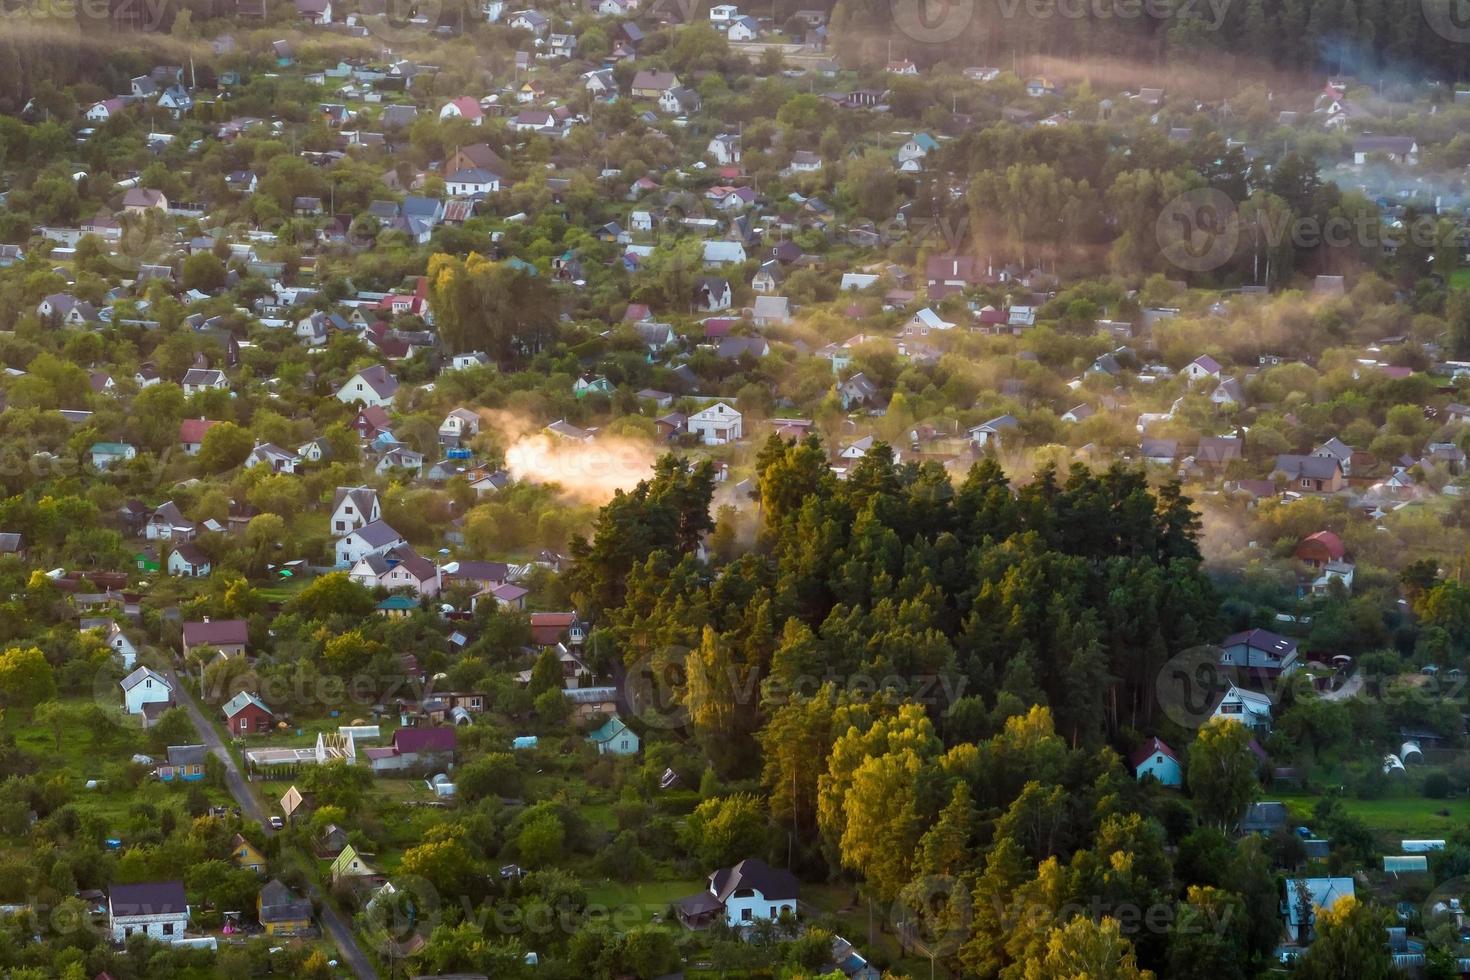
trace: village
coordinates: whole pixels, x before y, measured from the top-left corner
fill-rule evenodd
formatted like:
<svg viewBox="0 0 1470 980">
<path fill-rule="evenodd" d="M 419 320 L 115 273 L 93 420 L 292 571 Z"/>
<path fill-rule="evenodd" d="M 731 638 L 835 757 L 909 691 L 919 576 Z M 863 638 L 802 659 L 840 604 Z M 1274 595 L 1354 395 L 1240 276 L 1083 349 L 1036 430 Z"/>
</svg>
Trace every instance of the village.
<svg viewBox="0 0 1470 980">
<path fill-rule="evenodd" d="M 1465 237 L 1470 87 L 1322 72 L 1221 79 L 1039 57 L 967 60 L 896 28 L 876 55 L 861 43 L 862 12 L 605 0 L 514 9 L 498 0 L 430 12 L 243 0 L 95 50 L 95 71 L 55 58 L 0 119 L 0 626 L 1 972 L 19 976 L 815 977 L 1071 976 L 1051 955 L 1106 940 L 1118 977 L 1470 976 L 1470 773 L 1463 693 L 1470 662 L 1470 244 Z M 1197 222 L 1202 193 L 1224 200 L 1220 223 Z"/>
</svg>

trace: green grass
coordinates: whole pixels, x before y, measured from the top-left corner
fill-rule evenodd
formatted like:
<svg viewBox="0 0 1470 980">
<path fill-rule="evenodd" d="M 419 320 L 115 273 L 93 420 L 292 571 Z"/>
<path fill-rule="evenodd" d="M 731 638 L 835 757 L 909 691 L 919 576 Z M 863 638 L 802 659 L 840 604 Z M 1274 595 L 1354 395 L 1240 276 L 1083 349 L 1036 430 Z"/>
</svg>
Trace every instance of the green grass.
<svg viewBox="0 0 1470 980">
<path fill-rule="evenodd" d="M 615 928 L 624 929 L 650 922 L 654 914 L 663 917 L 669 905 L 680 899 L 704 890 L 708 885 L 703 879 L 686 879 L 681 880 L 623 883 L 605 880 L 599 883 L 588 882 L 588 907 L 600 911 L 605 910 Z"/>
<path fill-rule="evenodd" d="M 1444 838 L 1453 830 L 1470 822 L 1470 799 L 1432 800 L 1421 797 L 1391 797 L 1374 800 L 1341 798 L 1342 806 L 1349 815 L 1361 821 L 1378 834 L 1394 840 L 1409 838 Z M 1312 810 L 1321 797 L 1305 794 L 1271 794 L 1269 798 L 1286 803 L 1290 812 L 1292 825 L 1312 826 Z M 1440 815 L 1440 810 L 1450 815 Z"/>
<path fill-rule="evenodd" d="M 1463 267 L 1455 270 L 1450 274 L 1449 281 L 1449 285 L 1455 288 L 1463 289 L 1470 288 L 1470 267 Z"/>
</svg>

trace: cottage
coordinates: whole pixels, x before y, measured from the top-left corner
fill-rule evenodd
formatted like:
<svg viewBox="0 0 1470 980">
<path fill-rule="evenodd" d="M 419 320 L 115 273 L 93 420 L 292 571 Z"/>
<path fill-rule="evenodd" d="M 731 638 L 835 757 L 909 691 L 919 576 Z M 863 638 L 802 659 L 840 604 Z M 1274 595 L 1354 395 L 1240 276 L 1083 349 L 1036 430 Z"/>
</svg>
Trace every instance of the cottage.
<svg viewBox="0 0 1470 980">
<path fill-rule="evenodd" d="M 171 943 L 184 938 L 190 915 L 182 881 L 170 881 L 111 885 L 108 890 L 108 926 L 112 941 L 124 944 L 132 935 L 141 934 L 157 942 Z"/>
<path fill-rule="evenodd" d="M 1172 748 L 1157 737 L 1153 737 L 1138 748 L 1130 758 L 1130 766 L 1140 781 L 1149 775 L 1165 786 L 1177 787 L 1183 784 L 1183 769 L 1179 758 Z"/>
<path fill-rule="evenodd" d="M 145 706 L 150 705 L 170 706 L 174 703 L 171 682 L 147 666 L 138 666 L 119 683 L 123 694 L 124 712 L 130 715 L 140 715 L 145 713 Z"/>
<path fill-rule="evenodd" d="M 1289 488 L 1300 492 L 1329 494 L 1338 492 L 1346 486 L 1346 480 L 1340 463 L 1336 458 L 1283 454 L 1277 456 L 1272 475 L 1279 474 L 1287 480 Z"/>
<path fill-rule="evenodd" d="M 357 528 L 340 538 L 336 543 L 335 550 L 339 566 L 351 566 L 368 555 L 383 554 L 394 548 L 407 545 L 407 541 L 393 528 L 379 519 Z"/>
<path fill-rule="evenodd" d="M 253 871 L 258 874 L 264 874 L 267 867 L 267 860 L 259 848 L 252 843 L 241 834 L 237 833 L 233 837 L 231 860 L 239 868 Z"/>
<path fill-rule="evenodd" d="M 967 434 L 974 445 L 981 448 L 994 444 L 999 446 L 1003 433 L 1019 429 L 1020 422 L 1012 415 L 1006 414 L 967 429 Z"/>
<path fill-rule="evenodd" d="M 1269 733 L 1271 726 L 1271 714 L 1273 703 L 1269 695 L 1246 690 L 1231 683 L 1216 703 L 1211 714 L 1211 718 L 1222 718 L 1238 722 L 1259 734 Z"/>
<path fill-rule="evenodd" d="M 1295 669 L 1298 653 L 1296 641 L 1263 629 L 1254 629 L 1231 635 L 1220 642 L 1221 649 L 1220 666 L 1241 670 L 1259 679 L 1272 680 Z"/>
<path fill-rule="evenodd" d="M 313 916 L 313 907 L 311 902 L 298 897 L 278 879 L 273 879 L 260 889 L 257 898 L 257 918 L 267 935 L 289 937 L 304 934 L 310 929 Z"/>
<path fill-rule="evenodd" d="M 600 754 L 635 755 L 639 749 L 639 737 L 618 716 L 614 715 L 587 735 L 587 740 L 596 745 Z"/>
<path fill-rule="evenodd" d="M 240 691 L 221 707 L 229 730 L 235 736 L 268 733 L 275 715 L 255 693 Z"/>
<path fill-rule="evenodd" d="M 217 651 L 228 656 L 243 654 L 248 648 L 248 622 L 243 619 L 211 620 L 207 617 L 201 621 L 184 622 L 182 629 L 182 652 L 186 658 L 196 650 L 205 649 Z"/>
<path fill-rule="evenodd" d="M 452 763 L 457 744 L 457 736 L 454 727 L 437 728 L 400 728 L 395 730 L 390 746 L 369 748 L 364 750 L 374 774 L 410 770 L 442 770 Z"/>
<path fill-rule="evenodd" d="M 182 781 L 198 781 L 204 778 L 208 749 L 203 745 L 171 745 L 167 747 L 166 763 L 160 765 L 157 771 L 158 778 L 162 781 L 168 782 L 176 779 Z"/>
<path fill-rule="evenodd" d="M 208 576 L 212 570 L 212 562 L 198 547 L 187 540 L 176 545 L 168 556 L 166 568 L 169 575 L 195 578 Z"/>
<path fill-rule="evenodd" d="M 376 490 L 366 486 L 352 487 L 336 487 L 331 510 L 330 525 L 332 532 L 337 535 L 345 535 L 381 518 L 381 510 Z"/>
<path fill-rule="evenodd" d="M 336 397 L 341 401 L 348 404 L 361 404 L 368 407 L 384 407 L 392 405 L 399 387 L 398 380 L 381 365 L 374 365 L 359 372 L 351 377 L 338 390 Z"/>
<path fill-rule="evenodd" d="M 795 915 L 799 891 L 797 879 L 788 870 L 772 868 L 759 858 L 748 858 L 731 867 L 718 870 L 709 876 L 707 890 L 678 902 L 678 916 L 690 928 L 702 927 L 721 917 L 731 928 L 749 928 L 757 919 L 776 920 L 783 914 Z"/>
<path fill-rule="evenodd" d="M 719 445 L 737 441 L 743 438 L 743 423 L 741 413 L 723 402 L 718 402 L 689 416 L 687 426 L 689 433 L 697 437 L 706 445 Z"/>
<path fill-rule="evenodd" d="M 533 644 L 540 646 L 555 646 L 564 640 L 575 647 L 579 645 L 586 639 L 586 628 L 575 612 L 546 612 L 532 614 L 530 618 L 531 637 Z"/>
</svg>

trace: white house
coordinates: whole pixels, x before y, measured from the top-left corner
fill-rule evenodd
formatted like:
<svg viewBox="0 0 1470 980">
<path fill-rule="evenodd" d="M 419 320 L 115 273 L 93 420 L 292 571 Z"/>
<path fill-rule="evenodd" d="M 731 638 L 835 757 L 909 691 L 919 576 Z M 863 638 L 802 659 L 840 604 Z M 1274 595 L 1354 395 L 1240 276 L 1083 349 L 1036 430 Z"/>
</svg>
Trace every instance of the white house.
<svg viewBox="0 0 1470 980">
<path fill-rule="evenodd" d="M 115 943 L 124 943 L 131 935 L 142 934 L 155 941 L 171 943 L 184 938 L 190 914 L 182 881 L 174 881 L 114 884 L 108 888 L 108 913 L 109 931 Z"/>
<path fill-rule="evenodd" d="M 738 18 L 729 24 L 726 33 L 727 41 L 734 43 L 739 43 L 755 41 L 759 38 L 759 24 L 754 18 L 747 15 Z"/>
<path fill-rule="evenodd" d="M 186 397 L 207 390 L 224 390 L 229 388 L 229 382 L 224 373 L 218 370 L 201 368 L 192 368 L 184 373 L 181 386 Z"/>
<path fill-rule="evenodd" d="M 104 626 L 98 627 L 109 647 L 121 662 L 124 670 L 131 672 L 134 668 L 137 655 L 137 649 L 135 645 L 127 636 L 116 622 L 110 621 Z"/>
<path fill-rule="evenodd" d="M 688 420 L 687 428 L 690 433 L 699 437 L 705 445 L 718 445 L 740 440 L 743 436 L 742 417 L 740 413 L 723 402 L 717 403 L 691 415 Z"/>
<path fill-rule="evenodd" d="M 382 554 L 396 547 L 407 545 L 406 540 L 395 530 L 381 520 L 376 520 L 346 534 L 337 541 L 334 549 L 339 565 L 351 566 L 367 555 Z"/>
<path fill-rule="evenodd" d="M 442 107 L 439 114 L 439 119 L 459 118 L 478 126 L 483 121 L 483 111 L 478 101 L 470 96 L 462 96 L 451 100 Z"/>
<path fill-rule="evenodd" d="M 1183 785 L 1183 770 L 1178 756 L 1173 749 L 1157 737 L 1153 737 L 1136 750 L 1130 760 L 1130 764 L 1137 778 L 1141 780 L 1147 776 L 1153 776 L 1161 785 L 1177 787 Z"/>
<path fill-rule="evenodd" d="M 295 474 L 303 461 L 299 454 L 270 443 L 263 443 L 255 446 L 247 457 L 243 465 L 247 468 L 262 466 L 274 473 Z"/>
<path fill-rule="evenodd" d="M 707 152 L 719 165 L 724 166 L 735 164 L 741 162 L 741 147 L 740 136 L 735 134 L 720 134 L 711 139 L 707 146 Z"/>
<path fill-rule="evenodd" d="M 709 19 L 712 24 L 719 25 L 727 25 L 740 16 L 739 8 L 735 5 L 723 4 L 719 4 L 710 6 L 709 13 Z"/>
<path fill-rule="evenodd" d="M 173 702 L 172 688 L 168 680 L 147 666 L 139 666 L 126 676 L 120 683 L 123 695 L 125 713 L 132 715 L 142 714 L 146 705 L 152 703 L 169 704 Z"/>
<path fill-rule="evenodd" d="M 330 526 L 334 534 L 345 535 L 366 525 L 381 520 L 381 511 L 377 493 L 373 488 L 365 486 L 357 487 L 338 487 L 335 492 L 330 519 Z"/>
<path fill-rule="evenodd" d="M 1268 733 L 1271 727 L 1272 699 L 1264 694 L 1242 689 L 1231 683 L 1212 712 L 1212 718 L 1225 718 L 1236 721 L 1261 734 Z"/>
<path fill-rule="evenodd" d="M 371 407 L 386 407 L 392 404 L 399 386 L 398 381 L 381 365 L 374 365 L 355 374 L 345 382 L 337 392 L 338 400 L 348 404 L 359 403 Z"/>
<path fill-rule="evenodd" d="M 470 196 L 495 193 L 500 189 L 500 176 L 482 168 L 465 168 L 456 171 L 445 178 L 446 193 L 452 196 Z"/>
<path fill-rule="evenodd" d="M 1005 430 L 1019 428 L 1019 422 L 1013 415 L 1007 414 L 992 419 L 979 425 L 970 428 L 967 433 L 974 444 L 980 447 L 988 446 L 992 441 L 999 443 Z"/>
<path fill-rule="evenodd" d="M 1220 364 L 1212 357 L 1206 354 L 1200 356 L 1184 368 L 1183 372 L 1191 382 L 1208 378 L 1216 380 L 1220 379 L 1222 369 Z"/>
<path fill-rule="evenodd" d="M 704 243 L 703 247 L 702 262 L 707 267 L 713 267 L 726 264 L 741 263 L 745 262 L 747 257 L 744 247 L 741 243 L 728 241 L 709 241 Z"/>
<path fill-rule="evenodd" d="M 731 867 L 718 870 L 709 876 L 707 890 L 678 902 L 680 919 L 691 925 L 707 924 L 717 917 L 723 917 L 728 925 L 735 928 L 749 927 L 759 920 L 776 920 L 784 913 L 795 914 L 800 886 L 792 873 L 783 869 L 774 869 L 758 858 L 748 858 Z"/>
<path fill-rule="evenodd" d="M 441 445 L 455 447 L 459 446 L 463 441 L 479 433 L 480 418 L 476 412 L 465 408 L 456 408 L 449 412 L 438 428 L 438 438 Z"/>
<path fill-rule="evenodd" d="M 213 568 L 210 559 L 192 543 L 182 542 L 170 552 L 166 565 L 168 575 L 198 578 L 208 576 Z"/>
</svg>

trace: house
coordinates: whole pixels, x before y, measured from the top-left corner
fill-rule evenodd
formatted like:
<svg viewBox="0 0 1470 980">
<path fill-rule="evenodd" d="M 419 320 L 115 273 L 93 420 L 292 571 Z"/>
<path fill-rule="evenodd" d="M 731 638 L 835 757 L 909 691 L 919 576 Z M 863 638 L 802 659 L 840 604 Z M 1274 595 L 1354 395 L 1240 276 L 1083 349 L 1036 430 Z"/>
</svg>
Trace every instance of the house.
<svg viewBox="0 0 1470 980">
<path fill-rule="evenodd" d="M 145 705 L 153 704 L 168 706 L 173 704 L 173 694 L 171 685 L 166 678 L 146 666 L 139 666 L 119 682 L 123 693 L 124 712 L 131 715 L 144 714 Z"/>
<path fill-rule="evenodd" d="M 1138 748 L 1130 758 L 1130 767 L 1134 772 L 1137 779 L 1141 780 L 1150 775 L 1164 786 L 1180 787 L 1183 782 L 1183 769 L 1179 758 L 1172 748 L 1157 737 L 1153 737 Z"/>
<path fill-rule="evenodd" d="M 442 107 L 439 113 L 439 118 L 443 120 L 454 118 L 461 119 L 477 126 L 483 121 L 483 111 L 478 100 L 468 96 L 461 96 L 451 100 Z"/>
<path fill-rule="evenodd" d="M 1218 406 L 1227 407 L 1241 407 L 1246 404 L 1246 400 L 1243 386 L 1235 377 L 1226 377 L 1221 380 L 1210 396 L 1211 403 Z"/>
<path fill-rule="evenodd" d="M 1378 136 L 1365 134 L 1355 138 L 1352 149 L 1355 166 L 1363 166 L 1370 157 L 1382 156 L 1394 163 L 1412 166 L 1418 162 L 1418 143 L 1411 137 Z"/>
<path fill-rule="evenodd" d="M 876 404 L 880 398 L 880 389 L 861 371 L 836 385 L 836 391 L 844 411 L 859 405 Z"/>
<path fill-rule="evenodd" d="M 162 92 L 157 101 L 158 107 L 169 112 L 174 119 L 179 119 L 193 108 L 194 100 L 191 93 L 181 85 L 176 84 L 169 87 Z"/>
<path fill-rule="evenodd" d="M 123 203 L 123 210 L 135 214 L 143 214 L 150 210 L 163 212 L 168 210 L 168 198 L 160 191 L 152 189 L 135 187 L 130 189 L 124 194 Z"/>
<path fill-rule="evenodd" d="M 396 547 L 404 546 L 408 543 L 397 531 L 380 519 L 354 529 L 339 539 L 334 549 L 339 566 L 350 566 L 369 555 L 383 554 Z"/>
<path fill-rule="evenodd" d="M 530 626 L 532 643 L 538 646 L 555 646 L 565 638 L 566 642 L 574 646 L 580 645 L 586 639 L 586 628 L 575 612 L 543 612 L 530 614 Z"/>
<path fill-rule="evenodd" d="M 739 17 L 730 23 L 726 31 L 726 39 L 732 43 L 749 42 L 757 40 L 760 35 L 759 23 L 754 18 L 747 15 Z"/>
<path fill-rule="evenodd" d="M 171 943 L 184 938 L 190 915 L 182 880 L 129 884 L 113 884 L 108 889 L 108 927 L 113 941 L 121 944 L 137 933 L 155 941 Z"/>
<path fill-rule="evenodd" d="M 381 510 L 376 490 L 366 486 L 338 487 L 335 491 L 331 510 L 330 525 L 332 532 L 338 535 L 345 535 L 367 524 L 380 520 Z"/>
<path fill-rule="evenodd" d="M 295 0 L 296 11 L 303 20 L 312 25 L 326 25 L 332 23 L 332 11 L 331 0 Z"/>
<path fill-rule="evenodd" d="M 1227 689 L 1216 703 L 1211 713 L 1211 718 L 1223 718 L 1239 722 L 1259 734 L 1269 733 L 1271 726 L 1271 713 L 1273 702 L 1269 696 L 1237 687 L 1234 683 L 1230 683 Z"/>
<path fill-rule="evenodd" d="M 583 375 L 574 381 L 572 390 L 575 397 L 582 398 L 589 394 L 613 394 L 614 386 L 605 376 Z"/>
<path fill-rule="evenodd" d="M 706 445 L 719 445 L 737 441 L 743 438 L 742 417 L 740 413 L 723 402 L 719 402 L 689 416 L 687 427 L 689 432 L 697 437 Z"/>
<path fill-rule="evenodd" d="M 270 443 L 263 443 L 255 446 L 242 464 L 247 468 L 263 466 L 270 472 L 284 474 L 296 474 L 303 461 L 299 454 Z"/>
<path fill-rule="evenodd" d="M 105 470 L 119 462 L 124 462 L 135 458 L 137 454 L 136 448 L 130 444 L 113 442 L 96 442 L 91 445 L 89 452 L 93 466 L 99 470 Z"/>
<path fill-rule="evenodd" d="M 1312 569 L 1321 569 L 1334 562 L 1341 562 L 1345 556 L 1345 548 L 1339 536 L 1330 531 L 1323 530 L 1313 533 L 1302 539 L 1294 551 L 1294 557 Z"/>
<path fill-rule="evenodd" d="M 676 74 L 672 72 L 643 69 L 636 73 L 630 86 L 630 94 L 636 98 L 657 99 L 666 91 L 680 86 L 679 80 Z"/>
<path fill-rule="evenodd" d="M 1140 445 L 1140 455 L 1146 462 L 1162 466 L 1172 465 L 1178 454 L 1178 440 L 1172 439 L 1142 439 Z"/>
<path fill-rule="evenodd" d="M 260 734 L 269 732 L 275 715 L 255 693 L 240 691 L 221 707 L 229 731 L 234 735 Z"/>
<path fill-rule="evenodd" d="M 125 671 L 131 671 L 134 667 L 138 651 L 136 646 L 133 642 L 124 632 L 121 626 L 116 621 L 108 620 L 103 624 L 93 627 L 101 631 L 109 648 L 120 661 Z"/>
<path fill-rule="evenodd" d="M 1230 463 L 1242 458 L 1242 439 L 1235 437 L 1225 437 L 1207 436 L 1201 437 L 1195 456 L 1196 462 L 1201 466 L 1217 470 L 1223 469 Z"/>
<path fill-rule="evenodd" d="M 457 447 L 464 441 L 478 434 L 480 423 L 479 415 L 474 411 L 464 408 L 455 408 L 448 413 L 438 428 L 438 440 L 441 445 L 448 447 Z"/>
<path fill-rule="evenodd" d="M 697 91 L 688 88 L 678 87 L 666 90 L 658 98 L 659 107 L 662 112 L 677 116 L 688 116 L 699 112 L 702 106 L 702 100 Z"/>
<path fill-rule="evenodd" d="M 223 372 L 217 370 L 202 368 L 192 368 L 184 373 L 181 385 L 186 396 L 209 390 L 228 390 L 229 382 Z"/>
<path fill-rule="evenodd" d="M 1220 380 L 1222 370 L 1221 365 L 1212 357 L 1206 354 L 1198 357 L 1183 369 L 1182 373 L 1192 382 L 1207 379 Z"/>
<path fill-rule="evenodd" d="M 184 516 L 175 503 L 170 500 L 160 505 L 149 514 L 143 526 L 144 535 L 147 540 L 167 540 L 180 539 L 187 540 L 196 534 L 196 526 Z"/>
<path fill-rule="evenodd" d="M 358 403 L 368 407 L 377 407 L 382 408 L 392 404 L 399 387 L 397 379 L 382 365 L 374 365 L 360 371 L 347 380 L 338 390 L 336 396 L 338 400 L 348 404 Z"/>
<path fill-rule="evenodd" d="M 200 649 L 214 650 L 229 656 L 243 654 L 247 649 L 249 642 L 247 621 L 243 619 L 212 620 L 207 617 L 200 621 L 189 621 L 184 623 L 182 629 L 182 653 L 186 658 L 194 651 Z"/>
<path fill-rule="evenodd" d="M 759 858 L 748 858 L 731 867 L 717 870 L 708 877 L 708 890 L 677 902 L 679 919 L 687 926 L 698 929 L 721 917 L 732 928 L 748 928 L 758 919 L 776 920 L 784 913 L 795 915 L 799 891 L 797 879 L 788 870 L 772 868 Z"/>
<path fill-rule="evenodd" d="M 1259 679 L 1272 680 L 1295 669 L 1298 653 L 1296 641 L 1263 629 L 1253 629 L 1226 637 L 1220 643 L 1222 650 L 1220 661 L 1221 666 L 1244 671 Z"/>
<path fill-rule="evenodd" d="M 752 290 L 759 294 L 774 293 L 785 279 L 785 270 L 779 261 L 772 259 L 764 261 L 752 278 L 751 283 Z"/>
<path fill-rule="evenodd" d="M 258 186 L 258 176 L 252 171 L 240 170 L 229 173 L 225 178 L 225 182 L 228 189 L 245 194 L 253 194 Z"/>
<path fill-rule="evenodd" d="M 208 576 L 212 569 L 212 562 L 195 544 L 185 541 L 176 545 L 169 555 L 166 564 L 167 573 L 172 576 L 192 577 L 196 578 Z"/>
<path fill-rule="evenodd" d="M 197 455 L 202 446 L 203 438 L 208 429 L 217 424 L 216 421 L 200 418 L 196 419 L 185 419 L 180 422 L 178 440 L 180 448 L 186 455 Z"/>
<path fill-rule="evenodd" d="M 740 242 L 726 241 L 706 241 L 703 246 L 702 262 L 707 267 L 712 267 L 728 264 L 745 262 L 747 257 L 744 247 Z"/>
<path fill-rule="evenodd" d="M 62 293 L 45 296 L 37 307 L 37 314 L 41 317 L 68 326 L 83 326 L 102 321 L 93 304 Z"/>
<path fill-rule="evenodd" d="M 471 196 L 495 193 L 500 190 L 500 177 L 496 174 L 480 168 L 466 168 L 454 172 L 445 178 L 445 192 L 452 196 Z"/>
<path fill-rule="evenodd" d="M 827 975 L 833 972 L 839 973 L 848 980 L 881 980 L 882 972 L 865 958 L 852 943 L 840 936 L 833 935 L 832 940 L 832 959 L 829 971 L 824 968 L 823 975 Z"/>
<path fill-rule="evenodd" d="M 157 771 L 158 778 L 162 781 L 168 782 L 176 779 L 182 781 L 198 781 L 204 778 L 208 749 L 203 745 L 169 745 L 167 749 L 167 762 L 160 765 Z"/>
<path fill-rule="evenodd" d="M 1311 455 L 1315 457 L 1333 459 L 1337 461 L 1344 477 L 1351 475 L 1353 457 L 1356 451 L 1351 447 L 1347 445 L 1339 438 L 1333 437 L 1314 450 Z"/>
<path fill-rule="evenodd" d="M 791 319 L 789 299 L 785 296 L 759 295 L 755 299 L 752 309 L 751 316 L 752 322 L 759 327 L 777 326 L 789 323 Z"/>
<path fill-rule="evenodd" d="M 732 291 L 728 280 L 716 277 L 700 277 L 695 280 L 694 289 L 694 306 L 698 312 L 716 312 L 729 308 L 732 300 Z"/>
<path fill-rule="evenodd" d="M 510 28 L 529 32 L 539 37 L 549 31 L 550 19 L 544 14 L 535 10 L 523 10 L 512 15 L 507 24 Z"/>
<path fill-rule="evenodd" d="M 263 853 L 253 844 L 241 834 L 237 833 L 233 838 L 231 860 L 238 868 L 251 870 L 258 874 L 264 874 L 267 867 L 267 861 Z"/>
<path fill-rule="evenodd" d="M 273 879 L 260 889 L 257 898 L 257 919 L 267 935 L 289 937 L 304 934 L 310 929 L 313 915 L 313 906 L 309 900 L 300 899 L 278 879 Z"/>
<path fill-rule="evenodd" d="M 338 885 L 356 878 L 370 879 L 378 876 L 378 872 L 361 857 L 352 845 L 345 842 L 330 866 L 330 874 L 333 885 Z M 345 840 L 345 832 L 341 835 Z"/>
<path fill-rule="evenodd" d="M 369 554 L 358 560 L 349 573 L 349 578 L 369 589 L 380 588 L 391 590 L 408 589 L 417 597 L 430 597 L 438 593 L 440 586 L 440 572 L 435 562 L 419 555 L 404 544 L 381 554 Z"/>
<path fill-rule="evenodd" d="M 1283 454 L 1277 456 L 1272 475 L 1281 474 L 1288 482 L 1289 488 L 1302 492 L 1331 494 L 1342 490 L 1347 483 L 1340 463 L 1334 458 Z"/>
<path fill-rule="evenodd" d="M 1289 815 L 1285 803 L 1271 801 L 1248 804 L 1239 823 L 1239 829 L 1242 834 L 1264 834 L 1268 836 L 1287 828 Z"/>
<path fill-rule="evenodd" d="M 578 40 L 576 35 L 553 33 L 548 36 L 546 47 L 546 55 L 551 58 L 570 59 L 576 55 Z"/>
<path fill-rule="evenodd" d="M 587 740 L 595 744 L 600 754 L 635 755 L 639 749 L 639 737 L 618 716 L 614 715 L 587 735 Z"/>
<path fill-rule="evenodd" d="M 719 134 L 712 138 L 706 146 L 706 152 L 719 166 L 726 166 L 737 164 L 741 161 L 741 137 L 737 134 Z"/>
<path fill-rule="evenodd" d="M 740 15 L 738 6 L 727 4 L 714 4 L 709 9 L 709 21 L 718 28 L 729 24 L 737 19 Z"/>
<path fill-rule="evenodd" d="M 967 433 L 971 442 L 976 446 L 982 448 L 992 444 L 999 445 L 1004 432 L 1010 430 L 1018 430 L 1020 423 L 1013 415 L 1006 414 L 967 429 Z"/>
<path fill-rule="evenodd" d="M 396 728 L 390 746 L 368 748 L 364 751 L 374 773 L 410 770 L 444 770 L 452 763 L 457 744 L 456 729 L 451 727 Z"/>
<path fill-rule="evenodd" d="M 1321 877 L 1315 878 L 1287 879 L 1285 884 L 1284 917 L 1288 942 L 1301 946 L 1309 945 L 1315 937 L 1315 924 L 1319 913 L 1330 909 L 1342 900 L 1355 898 L 1355 883 L 1353 877 Z"/>
</svg>

